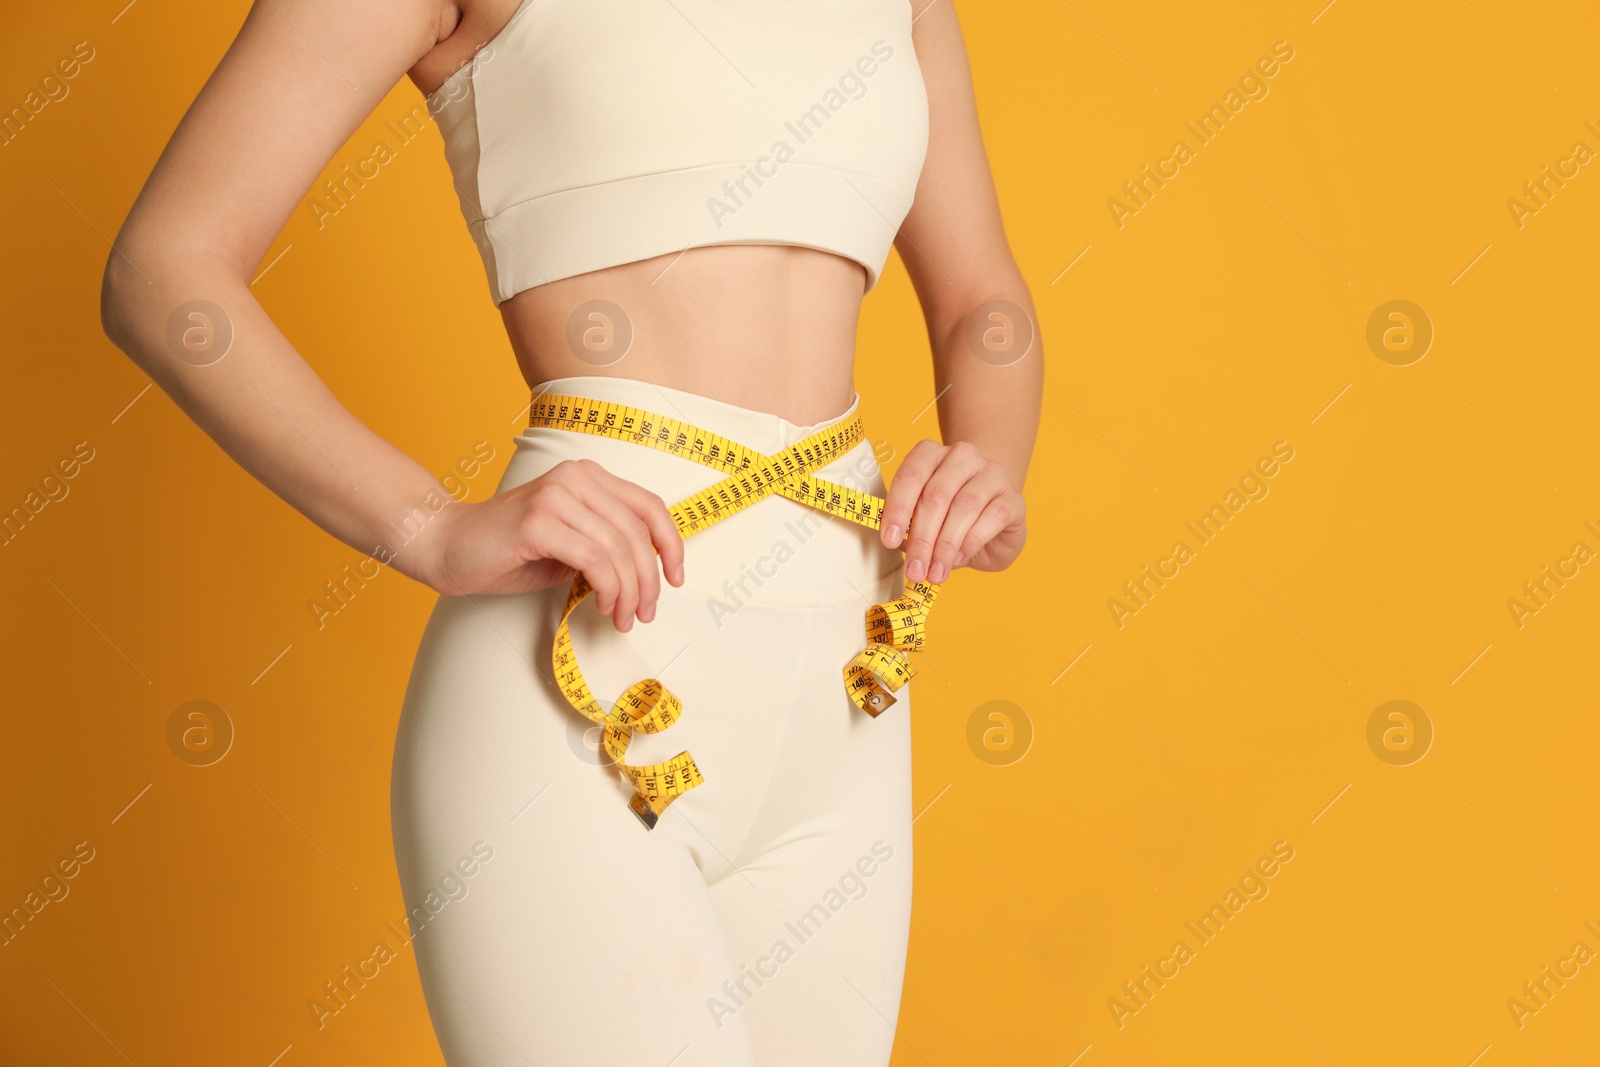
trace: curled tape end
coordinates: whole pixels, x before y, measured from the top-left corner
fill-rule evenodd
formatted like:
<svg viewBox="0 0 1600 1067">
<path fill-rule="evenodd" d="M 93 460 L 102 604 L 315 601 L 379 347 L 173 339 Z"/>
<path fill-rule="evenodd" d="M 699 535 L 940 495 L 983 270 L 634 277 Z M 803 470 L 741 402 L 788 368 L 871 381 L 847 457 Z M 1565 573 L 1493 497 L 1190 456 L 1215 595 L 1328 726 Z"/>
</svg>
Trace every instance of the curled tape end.
<svg viewBox="0 0 1600 1067">
<path fill-rule="evenodd" d="M 904 652 L 882 644 L 870 643 L 843 671 L 848 695 L 854 704 L 874 718 L 897 702 L 892 692 L 899 690 L 915 673 L 915 669 Z"/>
</svg>

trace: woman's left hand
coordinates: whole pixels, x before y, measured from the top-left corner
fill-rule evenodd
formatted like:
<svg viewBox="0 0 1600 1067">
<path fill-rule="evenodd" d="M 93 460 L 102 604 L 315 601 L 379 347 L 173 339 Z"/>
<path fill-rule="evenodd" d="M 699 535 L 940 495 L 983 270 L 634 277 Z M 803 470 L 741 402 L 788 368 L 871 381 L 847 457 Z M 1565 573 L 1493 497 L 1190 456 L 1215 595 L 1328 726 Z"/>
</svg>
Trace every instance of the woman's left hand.
<svg viewBox="0 0 1600 1067">
<path fill-rule="evenodd" d="M 1001 571 L 1017 558 L 1026 539 L 1025 500 L 1002 465 L 983 456 L 975 445 L 959 441 L 949 446 L 923 439 L 913 447 L 895 474 L 888 494 L 881 530 L 881 541 L 890 548 L 900 547 L 908 525 L 912 527 L 905 542 L 907 580 L 942 583 L 954 568 L 962 565 L 985 571 Z"/>
</svg>

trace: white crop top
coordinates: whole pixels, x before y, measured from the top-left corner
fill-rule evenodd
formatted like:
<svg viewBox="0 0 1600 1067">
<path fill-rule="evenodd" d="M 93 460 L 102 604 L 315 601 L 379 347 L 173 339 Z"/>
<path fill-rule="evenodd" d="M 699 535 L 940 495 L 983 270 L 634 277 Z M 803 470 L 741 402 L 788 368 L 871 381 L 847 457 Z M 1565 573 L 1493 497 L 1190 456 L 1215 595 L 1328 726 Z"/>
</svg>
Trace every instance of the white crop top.
<svg viewBox="0 0 1600 1067">
<path fill-rule="evenodd" d="M 869 292 L 876 284 L 899 226 L 910 208 L 927 147 L 928 117 L 924 85 L 912 42 L 910 0 L 524 0 L 506 27 L 427 99 L 440 130 L 462 210 L 484 262 L 496 306 L 527 287 L 706 244 L 787 244 L 830 251 L 863 264 Z"/>
</svg>

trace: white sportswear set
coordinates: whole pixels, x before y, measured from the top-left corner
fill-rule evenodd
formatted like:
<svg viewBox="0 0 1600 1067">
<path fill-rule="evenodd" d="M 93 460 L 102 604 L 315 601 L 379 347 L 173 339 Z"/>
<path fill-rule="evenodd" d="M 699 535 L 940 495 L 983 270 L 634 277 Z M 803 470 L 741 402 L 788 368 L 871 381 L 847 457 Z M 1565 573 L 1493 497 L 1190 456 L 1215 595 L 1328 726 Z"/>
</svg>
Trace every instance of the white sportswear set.
<svg viewBox="0 0 1600 1067">
<path fill-rule="evenodd" d="M 665 733 L 633 736 L 627 762 L 644 766 L 689 749 L 706 780 L 677 798 L 648 831 L 627 808 L 631 791 L 554 681 L 549 654 L 568 586 L 518 596 L 441 596 L 420 643 L 395 743 L 391 809 L 397 863 L 408 910 L 426 916 L 440 876 L 479 841 L 492 850 L 464 898 L 430 918 L 413 943 L 430 1014 L 449 1067 L 883 1067 L 889 1060 L 904 974 L 912 889 L 910 686 L 876 719 L 851 704 L 840 671 L 864 645 L 866 609 L 904 589 L 902 557 L 867 529 L 774 494 L 684 541 L 686 585 L 663 583 L 656 618 L 621 634 L 588 600 L 571 616 L 572 641 L 589 687 L 606 706 L 637 680 L 657 676 L 684 701 L 684 716 Z M 866 266 L 870 289 L 910 203 L 927 145 L 926 104 L 906 0 L 526 0 L 506 28 L 431 97 L 467 222 L 482 254 L 496 304 L 534 285 L 699 244 L 794 244 L 834 251 Z M 522 433 L 497 492 L 525 483 L 567 459 L 590 458 L 672 503 L 723 480 L 723 473 L 671 454 L 606 437 L 539 427 Z M 543 382 L 539 390 L 615 402 L 678 419 L 771 455 L 856 411 L 808 427 L 696 394 L 621 377 L 588 375 Z M 881 497 L 887 494 L 870 443 L 863 440 L 816 475 Z"/>
</svg>

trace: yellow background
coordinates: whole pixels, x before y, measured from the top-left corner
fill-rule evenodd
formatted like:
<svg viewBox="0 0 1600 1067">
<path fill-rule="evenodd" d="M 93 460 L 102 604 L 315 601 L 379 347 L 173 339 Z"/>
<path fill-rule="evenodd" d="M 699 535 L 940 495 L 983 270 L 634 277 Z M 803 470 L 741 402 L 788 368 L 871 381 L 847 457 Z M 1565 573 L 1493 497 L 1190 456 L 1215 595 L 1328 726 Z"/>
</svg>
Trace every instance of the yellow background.
<svg viewBox="0 0 1600 1067">
<path fill-rule="evenodd" d="M 1130 4 L 961 4 L 988 147 L 1014 249 L 1037 302 L 1047 359 L 1043 430 L 1029 484 L 1031 541 L 1017 566 L 998 576 L 959 571 L 942 596 L 916 691 L 916 907 L 895 1064 L 1588 1064 L 1600 1061 L 1600 964 L 1589 963 L 1519 1029 L 1506 1003 L 1600 925 L 1595 645 L 1600 583 L 1592 562 L 1519 629 L 1506 602 L 1580 540 L 1600 550 L 1600 479 L 1596 476 L 1594 288 L 1600 165 L 1592 162 L 1519 229 L 1506 202 L 1581 140 L 1600 150 L 1600 14 L 1578 2 Z M 8 511 L 84 439 L 96 455 L 0 556 L 6 666 L 0 768 L 0 908 L 9 910 L 82 839 L 96 856 L 0 957 L 0 1056 L 6 1064 L 239 1063 L 342 1064 L 439 1064 L 409 951 L 318 1033 L 305 1002 L 402 915 L 387 817 L 391 741 L 411 657 L 434 594 L 386 571 L 319 632 L 306 604 L 358 554 L 325 536 L 236 467 L 100 335 L 96 296 L 106 248 L 173 127 L 238 27 L 247 5 L 101 2 L 12 8 L 0 41 L 0 105 L 9 110 L 80 39 L 97 55 L 0 157 L 7 385 L 0 428 L 0 503 Z M 487 439 L 496 457 L 470 484 L 475 500 L 493 488 L 526 399 L 430 127 L 322 229 L 297 212 L 253 292 L 355 414 L 438 474 Z M 927 343 L 904 269 L 894 259 L 863 314 L 858 381 L 871 435 L 903 453 L 933 429 Z M 1280 439 L 1295 450 L 1269 486 L 1120 630 L 1106 605 Z M 1281 39 L 1295 51 L 1255 100 L 1119 230 L 1106 204 Z M 193 698 L 222 705 L 238 733 L 222 762 L 196 769 L 168 750 L 167 719 Z M 1437 333 L 1420 363 L 1392 367 L 1367 348 L 1367 318 L 1391 298 L 1419 304 Z M 1368 718 L 1394 698 L 1418 704 L 1436 735 L 1420 762 L 1391 766 L 1367 746 Z M 1034 736 L 1021 761 L 994 767 L 968 747 L 968 719 L 991 699 L 1018 704 Z M 1295 854 L 1210 945 L 1185 930 L 1280 840 Z M 1107 1003 L 1182 938 L 1196 956 L 1120 1028 Z M 421 97 L 403 82 L 328 168 L 352 162 Z"/>
</svg>

